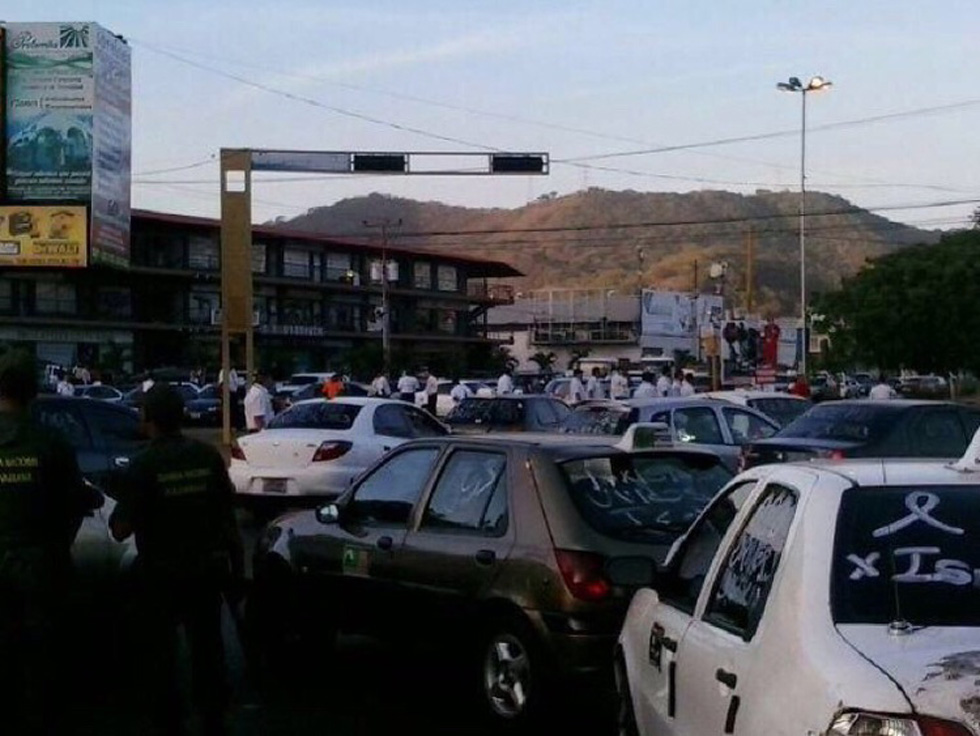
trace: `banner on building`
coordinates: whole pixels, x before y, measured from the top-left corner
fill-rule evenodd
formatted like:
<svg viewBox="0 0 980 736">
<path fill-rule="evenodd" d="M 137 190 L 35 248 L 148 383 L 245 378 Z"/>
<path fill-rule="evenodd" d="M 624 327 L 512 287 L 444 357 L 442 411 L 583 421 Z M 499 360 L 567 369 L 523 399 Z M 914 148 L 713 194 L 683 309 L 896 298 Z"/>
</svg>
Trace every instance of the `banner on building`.
<svg viewBox="0 0 980 736">
<path fill-rule="evenodd" d="M 0 266 L 36 267 L 41 266 L 81 267 L 87 266 L 87 225 L 86 208 L 82 206 L 0 206 Z"/>
</svg>

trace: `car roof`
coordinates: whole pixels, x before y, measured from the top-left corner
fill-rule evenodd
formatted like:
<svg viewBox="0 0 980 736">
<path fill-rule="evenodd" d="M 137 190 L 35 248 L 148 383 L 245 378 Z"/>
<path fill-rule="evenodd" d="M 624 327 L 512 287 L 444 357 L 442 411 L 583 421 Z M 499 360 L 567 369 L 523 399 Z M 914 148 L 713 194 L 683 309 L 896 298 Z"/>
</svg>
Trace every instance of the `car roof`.
<svg viewBox="0 0 980 736">
<path fill-rule="evenodd" d="M 760 399 L 785 399 L 793 401 L 808 401 L 803 397 L 782 392 L 753 389 L 733 389 L 731 390 L 725 390 L 705 392 L 698 395 L 708 398 L 724 400 L 731 398 Z"/>
<path fill-rule="evenodd" d="M 730 406 L 730 402 L 727 402 L 717 399 L 696 395 L 692 397 L 646 397 L 626 399 L 623 403 L 631 407 L 640 407 L 655 406 L 661 408 L 672 408 L 693 406 L 695 407 L 710 404 Z"/>
<path fill-rule="evenodd" d="M 342 396 L 344 395 L 329 399 L 322 397 L 307 399 L 294 403 L 293 406 L 298 406 L 322 403 L 344 404 L 362 406 L 385 404 L 393 404 L 414 406 L 414 404 L 396 399 L 382 397 L 358 396 Z"/>
<path fill-rule="evenodd" d="M 961 406 L 968 409 L 974 409 L 954 402 L 941 400 L 898 398 L 883 400 L 878 400 L 864 398 L 860 399 L 853 399 L 837 400 L 818 404 L 813 408 L 838 407 L 872 407 L 877 410 L 886 412 L 891 411 L 898 411 L 915 407 L 943 406 L 956 407 Z"/>
<path fill-rule="evenodd" d="M 505 401 L 514 401 L 523 400 L 532 397 L 558 401 L 548 394 L 530 393 L 522 393 L 520 394 L 508 394 L 492 396 L 474 396 L 466 397 L 461 401 L 471 403 L 482 402 Z"/>
<path fill-rule="evenodd" d="M 818 472 L 830 473 L 847 478 L 859 486 L 879 487 L 884 486 L 959 485 L 980 485 L 980 472 L 964 472 L 951 467 L 951 459 L 881 458 L 858 458 L 837 460 L 825 459 L 759 466 L 769 472 L 788 465 L 796 466 Z"/>
</svg>

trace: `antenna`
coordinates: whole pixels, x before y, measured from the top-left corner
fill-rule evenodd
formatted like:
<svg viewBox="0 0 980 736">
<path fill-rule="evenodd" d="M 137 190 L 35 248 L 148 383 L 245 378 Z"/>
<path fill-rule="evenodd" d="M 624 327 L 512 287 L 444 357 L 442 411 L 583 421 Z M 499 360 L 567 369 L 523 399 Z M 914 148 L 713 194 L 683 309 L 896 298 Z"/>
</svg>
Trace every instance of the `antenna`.
<svg viewBox="0 0 980 736">
<path fill-rule="evenodd" d="M 889 623 L 888 629 L 888 633 L 892 635 L 898 636 L 907 634 L 912 632 L 913 626 L 902 616 L 899 589 L 899 584 L 895 579 L 897 572 L 895 565 L 894 547 L 889 549 L 889 558 L 892 575 L 891 576 L 895 608 L 895 617 L 893 621 Z"/>
</svg>

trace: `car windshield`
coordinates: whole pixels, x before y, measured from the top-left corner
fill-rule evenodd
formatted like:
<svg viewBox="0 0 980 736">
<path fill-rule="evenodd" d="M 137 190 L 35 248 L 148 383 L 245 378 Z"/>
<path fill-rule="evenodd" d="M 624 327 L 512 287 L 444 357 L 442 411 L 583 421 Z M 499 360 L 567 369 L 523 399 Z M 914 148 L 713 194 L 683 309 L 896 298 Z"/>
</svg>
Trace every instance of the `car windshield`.
<svg viewBox="0 0 980 736">
<path fill-rule="evenodd" d="M 813 405 L 809 401 L 775 397 L 773 398 L 759 398 L 750 400 L 749 405 L 777 422 L 782 426 L 787 426 L 808 410 Z"/>
<path fill-rule="evenodd" d="M 220 399 L 220 395 L 217 386 L 210 384 L 202 388 L 197 398 L 202 399 Z"/>
<path fill-rule="evenodd" d="M 606 536 L 628 540 L 665 541 L 683 532 L 722 486 L 731 478 L 731 474 L 716 456 L 699 453 L 622 453 L 569 460 L 559 464 L 574 503 L 589 525 Z"/>
<path fill-rule="evenodd" d="M 569 414 L 562 426 L 564 432 L 580 434 L 592 434 L 607 435 L 622 434 L 624 430 L 625 419 L 630 411 L 625 407 L 588 406 L 577 409 Z"/>
<path fill-rule="evenodd" d="M 976 486 L 958 487 L 916 486 L 918 487 L 852 488 L 844 492 L 838 515 L 831 580 L 832 615 L 836 623 L 888 623 L 903 619 L 916 626 L 980 626 L 980 500 L 980 490 Z"/>
<path fill-rule="evenodd" d="M 358 405 L 348 404 L 335 401 L 329 402 L 324 401 L 295 405 L 273 418 L 270 422 L 268 428 L 273 429 L 299 428 L 316 429 L 343 430 L 350 429 L 362 407 Z"/>
<path fill-rule="evenodd" d="M 775 437 L 792 437 L 860 442 L 874 442 L 885 433 L 893 424 L 896 418 L 896 413 L 883 406 L 875 406 L 869 404 L 825 404 L 816 406 L 779 431 Z"/>
</svg>

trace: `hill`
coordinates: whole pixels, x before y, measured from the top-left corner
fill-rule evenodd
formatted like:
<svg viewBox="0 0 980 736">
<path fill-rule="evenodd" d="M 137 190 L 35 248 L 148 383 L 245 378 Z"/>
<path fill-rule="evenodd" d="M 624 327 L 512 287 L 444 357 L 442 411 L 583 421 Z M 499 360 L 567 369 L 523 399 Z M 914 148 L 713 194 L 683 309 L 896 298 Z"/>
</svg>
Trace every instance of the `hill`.
<svg viewBox="0 0 980 736">
<path fill-rule="evenodd" d="M 375 194 L 343 200 L 331 206 L 315 208 L 293 219 L 278 218 L 273 224 L 293 229 L 361 239 L 371 236 L 363 221 L 402 220 L 391 232 L 391 243 L 503 260 L 527 274 L 516 285 L 523 290 L 548 287 L 607 288 L 628 292 L 642 286 L 672 290 L 710 290 L 709 265 L 727 261 L 726 290 L 739 303 L 744 302 L 749 245 L 752 241 L 753 301 L 756 310 L 788 313 L 799 303 L 799 193 L 759 190 L 753 196 L 714 190 L 682 194 L 592 189 L 564 196 L 548 195 L 514 210 L 465 208 Z M 837 196 L 817 192 L 807 193 L 807 285 L 811 295 L 838 287 L 841 279 L 855 273 L 867 260 L 910 244 L 938 242 L 939 232 L 919 230 L 870 213 Z"/>
</svg>

